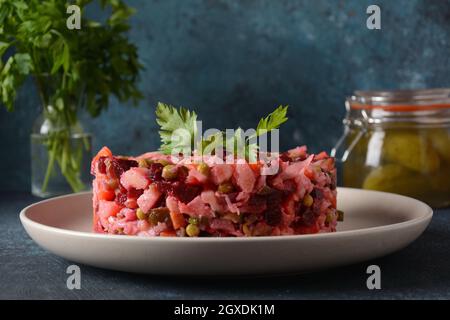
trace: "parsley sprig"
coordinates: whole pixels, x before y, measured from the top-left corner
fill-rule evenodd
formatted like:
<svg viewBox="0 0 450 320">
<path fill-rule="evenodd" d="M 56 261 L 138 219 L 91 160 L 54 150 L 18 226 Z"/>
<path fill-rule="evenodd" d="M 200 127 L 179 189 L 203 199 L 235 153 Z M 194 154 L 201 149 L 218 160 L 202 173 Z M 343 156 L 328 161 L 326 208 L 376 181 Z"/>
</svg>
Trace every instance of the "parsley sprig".
<svg viewBox="0 0 450 320">
<path fill-rule="evenodd" d="M 257 138 L 279 128 L 282 124 L 288 120 L 287 115 L 288 106 L 280 106 L 271 113 L 260 120 L 256 128 L 255 134 L 245 137 L 243 129 L 237 128 L 232 137 L 227 137 L 225 132 L 221 131 L 206 137 L 198 137 L 197 127 L 196 123 L 197 119 L 197 114 L 193 111 L 183 108 L 176 108 L 170 105 L 159 102 L 156 109 L 156 121 L 161 127 L 159 132 L 161 140 L 160 151 L 166 154 L 182 153 L 186 155 L 186 151 L 190 152 L 195 149 L 198 154 L 212 154 L 214 150 L 221 150 L 244 155 L 247 160 L 252 161 L 256 160 L 259 147 L 257 143 Z M 177 129 L 183 129 L 185 134 L 177 134 Z"/>
</svg>

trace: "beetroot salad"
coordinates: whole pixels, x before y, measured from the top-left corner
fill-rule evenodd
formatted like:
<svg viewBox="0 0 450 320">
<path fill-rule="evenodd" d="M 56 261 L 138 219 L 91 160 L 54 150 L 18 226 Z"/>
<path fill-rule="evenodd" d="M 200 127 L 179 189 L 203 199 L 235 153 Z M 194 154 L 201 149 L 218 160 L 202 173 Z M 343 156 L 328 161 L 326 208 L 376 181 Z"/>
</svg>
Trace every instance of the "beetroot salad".
<svg viewBox="0 0 450 320">
<path fill-rule="evenodd" d="M 91 170 L 95 178 L 93 182 L 93 227 L 95 232 L 112 234 L 141 236 L 216 237 L 267 236 L 307 234 L 335 231 L 337 222 L 341 213 L 336 208 L 336 171 L 333 158 L 323 152 L 315 155 L 307 153 L 306 147 L 302 146 L 280 154 L 277 158 L 278 172 L 272 175 L 261 175 L 262 162 L 251 163 L 245 160 L 231 164 L 223 163 L 217 164 L 214 156 L 203 156 L 200 161 L 193 156 L 187 161 L 172 162 L 170 156 L 159 152 L 152 152 L 136 157 L 114 156 L 106 146 L 93 158 Z"/>
</svg>

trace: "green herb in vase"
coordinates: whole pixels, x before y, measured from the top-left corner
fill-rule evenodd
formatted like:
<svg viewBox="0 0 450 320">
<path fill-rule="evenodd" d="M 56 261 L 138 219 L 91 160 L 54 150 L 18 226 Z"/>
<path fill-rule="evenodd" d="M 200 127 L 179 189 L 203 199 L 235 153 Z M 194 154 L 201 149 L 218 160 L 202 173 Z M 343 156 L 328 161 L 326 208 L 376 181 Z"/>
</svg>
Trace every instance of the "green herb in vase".
<svg viewBox="0 0 450 320">
<path fill-rule="evenodd" d="M 76 192 L 86 189 L 86 185 L 90 152 L 90 136 L 85 133 L 78 121 L 78 115 L 81 110 L 86 110 L 91 116 L 95 117 L 108 107 L 110 96 L 114 96 L 121 102 L 132 101 L 135 105 L 142 96 L 137 86 L 138 73 L 142 67 L 138 61 L 137 49 L 128 39 L 129 19 L 134 11 L 121 0 L 98 1 L 102 9 L 110 13 L 103 22 L 86 19 L 83 12 L 88 5 L 97 1 L 81 0 L 68 2 L 56 0 L 0 0 L 0 100 L 9 111 L 14 111 L 17 92 L 27 77 L 32 77 L 40 98 L 43 112 L 33 128 L 32 139 L 32 190 L 35 195 L 48 196 L 72 191 Z M 77 5 L 81 10 L 81 28 L 72 30 L 67 28 L 67 9 L 68 5 Z"/>
</svg>

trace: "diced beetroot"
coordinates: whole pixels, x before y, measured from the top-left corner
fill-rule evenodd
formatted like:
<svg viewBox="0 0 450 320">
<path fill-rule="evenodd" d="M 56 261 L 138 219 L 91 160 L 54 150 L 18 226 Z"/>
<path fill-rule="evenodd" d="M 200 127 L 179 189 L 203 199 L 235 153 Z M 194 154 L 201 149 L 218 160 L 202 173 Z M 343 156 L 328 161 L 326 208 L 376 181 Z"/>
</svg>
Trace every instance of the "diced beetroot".
<svg viewBox="0 0 450 320">
<path fill-rule="evenodd" d="M 108 159 L 105 157 L 101 157 L 98 159 L 97 166 L 98 172 L 102 174 L 106 174 L 106 168 L 105 159 Z"/>
<path fill-rule="evenodd" d="M 144 193 L 137 199 L 137 203 L 139 207 L 142 211 L 147 212 L 154 207 L 154 206 L 158 201 L 161 195 L 161 193 L 156 185 L 150 185 L 148 189 L 144 191 Z"/>
<path fill-rule="evenodd" d="M 97 154 L 93 159 L 91 163 L 91 174 L 95 175 L 95 166 L 97 165 L 98 161 L 101 157 L 111 157 L 113 156 L 112 153 L 109 148 L 105 147 L 103 147 Z"/>
<path fill-rule="evenodd" d="M 121 174 L 125 171 L 123 169 L 115 158 L 109 158 L 105 159 L 106 170 L 106 174 L 111 178 L 120 178 Z"/>
<path fill-rule="evenodd" d="M 273 226 L 274 226 L 278 225 L 281 221 L 282 217 L 282 213 L 280 208 L 278 206 L 277 208 L 273 208 L 267 209 L 264 213 L 264 217 L 268 225 Z"/>
<path fill-rule="evenodd" d="M 183 203 L 186 204 L 193 200 L 193 199 L 199 195 L 202 189 L 202 187 L 197 185 L 186 184 L 178 182 L 174 182 L 170 187 L 171 187 L 169 193 L 170 194 L 175 197 Z"/>
<path fill-rule="evenodd" d="M 250 167 L 247 162 L 242 162 L 244 163 L 240 163 L 236 164 L 235 168 L 234 177 L 236 180 L 237 185 L 241 188 L 241 190 L 248 193 L 252 192 L 256 181 L 256 179 L 255 175 L 253 171 Z"/>
<path fill-rule="evenodd" d="M 132 159 L 121 157 L 116 158 L 116 159 L 118 163 L 123 170 L 123 171 L 127 171 L 131 168 L 134 167 L 138 167 L 138 162 Z"/>
<path fill-rule="evenodd" d="M 118 192 L 117 193 L 115 199 L 116 204 L 118 204 L 120 206 L 125 206 L 126 200 L 127 202 L 127 197 L 126 193 Z"/>
<path fill-rule="evenodd" d="M 211 177 L 213 181 L 216 185 L 218 185 L 228 180 L 232 177 L 233 171 L 233 167 L 229 164 L 218 164 L 211 168 Z"/>
<path fill-rule="evenodd" d="M 149 168 L 150 172 L 149 171 L 149 176 L 152 181 L 161 181 L 162 179 L 162 175 L 163 165 L 159 163 L 152 163 Z"/>
<path fill-rule="evenodd" d="M 180 182 L 188 182 L 186 181 L 189 174 L 189 170 L 188 168 L 184 166 L 179 166 L 177 172 L 177 180 Z"/>
<path fill-rule="evenodd" d="M 129 171 L 124 172 L 120 178 L 120 181 L 123 186 L 128 190 L 132 188 L 137 189 L 144 189 L 148 186 L 149 182 L 148 176 L 150 171 L 146 168 L 137 167 L 133 167 L 128 170 Z"/>
<path fill-rule="evenodd" d="M 133 198 L 137 199 L 141 194 L 142 196 L 143 190 L 141 189 L 130 188 L 127 192 L 127 197 L 129 198 Z"/>
</svg>

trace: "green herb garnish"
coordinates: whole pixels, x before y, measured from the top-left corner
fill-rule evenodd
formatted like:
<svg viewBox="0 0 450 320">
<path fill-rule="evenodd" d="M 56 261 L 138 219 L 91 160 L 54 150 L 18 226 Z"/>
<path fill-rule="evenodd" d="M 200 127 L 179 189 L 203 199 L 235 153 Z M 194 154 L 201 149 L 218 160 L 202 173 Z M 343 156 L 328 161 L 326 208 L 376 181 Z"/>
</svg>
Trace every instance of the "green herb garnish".
<svg viewBox="0 0 450 320">
<path fill-rule="evenodd" d="M 214 150 L 221 150 L 244 156 L 247 160 L 252 161 L 256 160 L 259 147 L 257 143 L 257 138 L 275 129 L 288 120 L 287 115 L 288 106 L 280 106 L 267 116 L 261 119 L 257 126 L 255 134 L 248 136 L 244 136 L 244 130 L 237 128 L 232 137 L 227 137 L 224 131 L 220 131 L 206 137 L 197 137 L 197 114 L 184 108 L 177 108 L 159 102 L 156 109 L 156 121 L 160 125 L 161 151 L 165 154 L 186 154 L 194 149 L 200 154 L 213 154 Z M 182 131 L 177 132 L 178 128 Z"/>
<path fill-rule="evenodd" d="M 182 107 L 177 109 L 175 107 L 159 102 L 156 109 L 156 120 L 160 127 L 160 131 L 159 131 L 161 142 L 160 151 L 166 154 L 170 154 L 175 150 L 182 153 L 193 145 L 195 136 L 197 132 L 197 125 L 196 127 L 197 116 L 195 112 L 186 109 Z M 174 134 L 176 130 L 181 130 L 185 130 L 188 135 L 184 135 L 182 131 L 177 135 Z"/>
<path fill-rule="evenodd" d="M 279 106 L 278 108 L 271 113 L 266 117 L 261 119 L 258 124 L 256 131 L 258 136 L 262 135 L 275 129 L 280 128 L 278 127 L 289 119 L 286 116 L 288 108 L 288 106 Z"/>
</svg>

